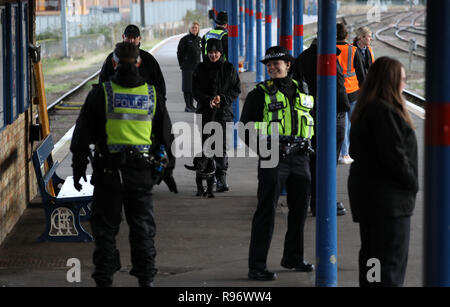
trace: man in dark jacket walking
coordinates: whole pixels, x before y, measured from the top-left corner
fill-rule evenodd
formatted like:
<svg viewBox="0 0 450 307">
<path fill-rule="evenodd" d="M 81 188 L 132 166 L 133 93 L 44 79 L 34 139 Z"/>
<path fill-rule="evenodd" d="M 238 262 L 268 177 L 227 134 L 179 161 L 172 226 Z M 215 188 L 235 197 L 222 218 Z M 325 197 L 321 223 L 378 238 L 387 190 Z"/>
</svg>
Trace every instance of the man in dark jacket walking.
<svg viewBox="0 0 450 307">
<path fill-rule="evenodd" d="M 80 179 L 86 180 L 86 168 L 89 161 L 90 145 L 95 144 L 95 153 L 93 161 L 93 173 L 91 182 L 94 186 L 94 192 L 92 208 L 91 225 L 95 243 L 93 258 L 95 269 L 92 276 L 98 286 L 106 287 L 112 285 L 114 273 L 121 268 L 119 252 L 116 247 L 115 240 L 121 221 L 123 207 L 130 230 L 129 236 L 132 266 L 130 273 L 138 278 L 139 285 L 145 287 L 152 286 L 153 279 L 156 274 L 155 261 L 156 252 L 154 241 L 156 229 L 152 201 L 152 188 L 155 182 L 154 164 L 155 150 L 159 151 L 159 146 L 153 148 L 156 141 L 166 146 L 169 155 L 172 156 L 170 149 L 173 138 L 171 131 L 171 123 L 164 101 L 156 88 L 148 83 L 140 76 L 136 67 L 139 49 L 131 43 L 123 42 L 116 45 L 113 64 L 116 70 L 110 81 L 94 86 L 88 95 L 76 123 L 70 148 L 73 155 L 72 163 L 74 178 L 74 185 L 77 190 L 81 190 Z M 170 169 L 165 175 L 172 177 Z"/>
<path fill-rule="evenodd" d="M 178 45 L 177 52 L 177 57 L 180 68 L 182 71 L 182 89 L 186 105 L 185 112 L 195 112 L 195 108 L 193 104 L 192 83 L 192 74 L 197 64 L 200 63 L 201 57 L 201 39 L 199 36 L 199 32 L 200 28 L 198 22 L 193 22 L 189 30 L 189 34 L 188 34 L 181 39 Z"/>
<path fill-rule="evenodd" d="M 315 39 L 309 48 L 302 52 L 295 61 L 294 66 L 294 79 L 304 81 L 308 86 L 309 90 L 309 94 L 313 96 L 315 101 L 317 96 L 317 40 Z M 345 80 L 342 68 L 337 60 L 336 66 L 337 68 L 337 88 L 336 111 L 337 115 L 336 120 L 336 146 L 336 162 L 337 163 L 342 144 L 344 140 L 345 132 L 345 117 L 350 108 L 347 94 L 345 86 Z M 316 193 L 315 182 L 315 169 L 316 159 L 315 155 L 312 155 L 310 161 L 312 179 L 311 198 L 311 206 L 312 214 L 315 215 L 315 197 Z M 346 215 L 346 210 L 342 203 L 338 201 L 337 206 L 337 215 Z M 314 135 L 311 141 L 313 148 L 316 149 L 316 138 Z M 315 104 L 312 114 L 315 118 L 317 108 Z M 336 48 L 337 55 L 341 51 L 337 48 Z"/>
<path fill-rule="evenodd" d="M 159 65 L 155 58 L 149 53 L 139 48 L 138 69 L 139 73 L 148 84 L 154 85 L 165 101 L 166 99 L 166 90 L 165 81 Z M 124 33 L 122 36 L 124 42 L 129 42 L 139 47 L 141 40 L 140 31 L 138 27 L 134 25 L 128 25 L 125 29 Z M 115 72 L 112 61 L 113 53 L 110 53 L 103 64 L 99 77 L 99 83 L 108 82 Z"/>
<path fill-rule="evenodd" d="M 223 48 L 220 40 L 214 39 L 209 39 L 207 49 L 209 61 L 201 63 L 197 66 L 193 74 L 193 92 L 195 100 L 198 102 L 197 114 L 202 114 L 202 133 L 204 125 L 213 120 L 221 124 L 223 135 L 223 146 L 221 156 L 215 156 L 216 166 L 216 171 L 215 175 L 217 180 L 217 192 L 224 192 L 229 190 L 226 180 L 226 174 L 228 167 L 228 160 L 226 150 L 226 122 L 231 122 L 233 118 L 232 106 L 233 102 L 240 94 L 240 81 L 239 76 L 233 65 L 223 59 Z M 204 143 L 206 135 L 202 135 L 202 143 Z"/>
</svg>

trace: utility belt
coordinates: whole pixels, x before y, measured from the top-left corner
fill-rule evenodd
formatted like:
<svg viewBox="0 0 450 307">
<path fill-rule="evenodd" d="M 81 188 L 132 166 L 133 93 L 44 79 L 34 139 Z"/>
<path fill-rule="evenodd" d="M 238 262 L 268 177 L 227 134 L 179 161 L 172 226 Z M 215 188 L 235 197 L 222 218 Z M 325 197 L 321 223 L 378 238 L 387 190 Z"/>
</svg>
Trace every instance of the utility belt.
<svg viewBox="0 0 450 307">
<path fill-rule="evenodd" d="M 112 170 L 117 169 L 129 168 L 136 169 L 150 169 L 154 168 L 156 163 L 155 158 L 153 155 L 147 152 L 141 152 L 134 148 L 129 147 L 124 150 L 120 152 L 115 153 L 111 153 L 104 155 L 100 153 L 96 155 L 96 166 L 105 170 L 106 169 Z"/>
<path fill-rule="evenodd" d="M 300 137 L 288 136 L 279 136 L 279 147 L 280 155 L 284 157 L 284 156 L 288 156 L 296 154 L 314 154 L 315 152 L 311 145 L 310 139 Z M 270 134 L 267 138 L 267 143 L 270 150 L 271 148 L 272 140 Z"/>
<path fill-rule="evenodd" d="M 315 152 L 311 146 L 310 140 L 308 139 L 302 139 L 301 141 L 292 143 L 288 142 L 286 143 L 281 141 L 279 145 L 280 155 L 284 157 L 294 155 L 314 154 Z"/>
</svg>

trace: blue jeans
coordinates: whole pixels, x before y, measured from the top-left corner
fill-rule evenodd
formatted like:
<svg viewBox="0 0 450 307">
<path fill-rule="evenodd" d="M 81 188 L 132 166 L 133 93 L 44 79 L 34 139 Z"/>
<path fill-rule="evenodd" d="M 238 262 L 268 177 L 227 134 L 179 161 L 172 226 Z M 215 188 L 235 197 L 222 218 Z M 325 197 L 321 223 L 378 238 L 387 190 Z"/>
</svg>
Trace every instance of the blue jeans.
<svg viewBox="0 0 450 307">
<path fill-rule="evenodd" d="M 349 153 L 350 139 L 350 132 L 351 124 L 350 119 L 353 111 L 356 104 L 356 101 L 352 101 L 354 102 L 350 102 L 350 109 L 347 113 L 346 115 L 345 134 L 344 142 L 343 142 L 340 154 L 342 156 L 348 155 Z"/>
</svg>

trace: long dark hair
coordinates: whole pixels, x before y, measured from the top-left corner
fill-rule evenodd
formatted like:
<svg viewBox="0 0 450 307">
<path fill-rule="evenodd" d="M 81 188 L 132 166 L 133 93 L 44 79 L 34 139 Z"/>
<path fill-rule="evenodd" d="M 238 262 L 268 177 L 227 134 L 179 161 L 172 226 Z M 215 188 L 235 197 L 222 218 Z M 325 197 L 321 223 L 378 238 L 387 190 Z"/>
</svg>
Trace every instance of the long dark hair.
<svg viewBox="0 0 450 307">
<path fill-rule="evenodd" d="M 373 65 L 370 68 L 367 76 L 364 82 L 356 105 L 351 117 L 351 122 L 355 122 L 360 118 L 363 111 L 368 104 L 374 103 L 378 103 L 383 100 L 393 106 L 411 127 L 415 128 L 410 115 L 406 107 L 405 101 L 400 90 L 400 86 L 402 81 L 402 71 L 403 65 L 398 60 L 388 57 L 381 57 L 375 61 Z"/>
</svg>

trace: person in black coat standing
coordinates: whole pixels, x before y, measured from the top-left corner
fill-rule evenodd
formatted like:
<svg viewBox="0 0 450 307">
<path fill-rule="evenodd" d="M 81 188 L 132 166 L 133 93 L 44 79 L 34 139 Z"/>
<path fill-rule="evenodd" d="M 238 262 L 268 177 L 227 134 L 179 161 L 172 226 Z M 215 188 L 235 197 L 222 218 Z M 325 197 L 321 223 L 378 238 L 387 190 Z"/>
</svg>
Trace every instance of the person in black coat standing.
<svg viewBox="0 0 450 307">
<path fill-rule="evenodd" d="M 293 71 L 294 75 L 294 79 L 305 82 L 307 85 L 309 90 L 309 94 L 313 96 L 315 101 L 317 97 L 317 40 L 315 39 L 309 48 L 302 52 L 297 58 L 294 63 Z M 337 82 L 336 89 L 337 90 L 336 97 L 336 150 L 336 164 L 338 160 L 339 155 L 345 136 L 345 126 L 346 112 L 350 111 L 350 106 L 345 86 L 345 79 L 343 74 L 343 70 L 338 61 L 337 60 L 336 66 L 337 70 L 336 75 Z M 316 159 L 315 155 L 312 155 L 310 161 L 312 178 L 311 199 L 311 210 L 314 217 L 315 214 L 315 197 L 316 193 L 315 180 L 315 171 Z M 346 215 L 346 210 L 342 202 L 337 202 L 337 215 Z M 316 149 L 316 138 L 314 135 L 311 142 L 314 149 Z M 312 113 L 314 119 L 317 115 L 315 114 L 317 107 L 316 103 Z M 340 50 L 336 48 L 337 55 L 340 55 Z"/>
<path fill-rule="evenodd" d="M 226 174 L 228 167 L 228 160 L 226 150 L 226 122 L 233 122 L 233 113 L 232 109 L 233 101 L 240 95 L 240 81 L 238 73 L 232 64 L 223 59 L 223 48 L 220 40 L 211 38 L 208 42 L 207 50 L 209 61 L 198 64 L 193 74 L 193 90 L 194 98 L 198 103 L 198 107 L 196 113 L 202 115 L 202 132 L 206 124 L 211 121 L 215 121 L 221 124 L 223 135 L 223 148 L 221 156 L 215 156 L 216 168 L 215 176 L 217 181 L 216 187 L 218 192 L 224 192 L 229 190 L 226 180 Z M 207 135 L 202 133 L 202 144 L 206 141 Z"/>
<path fill-rule="evenodd" d="M 418 186 L 417 145 L 413 122 L 407 110 L 402 94 L 406 78 L 405 71 L 400 62 L 392 58 L 382 57 L 375 61 L 370 69 L 351 118 L 350 153 L 354 160 L 351 166 L 348 181 L 348 188 L 353 221 L 360 223 L 361 247 L 359 254 L 359 278 L 360 286 L 403 286 L 408 256 L 410 229 L 410 217 L 413 213 Z M 367 275 L 368 270 L 373 266 L 368 263 L 368 259 L 377 259 L 381 267 L 380 279 L 371 280 Z"/>
<path fill-rule="evenodd" d="M 197 64 L 200 63 L 201 55 L 201 38 L 199 37 L 199 33 L 200 27 L 198 22 L 193 22 L 189 30 L 189 34 L 188 34 L 181 39 L 178 45 L 177 52 L 177 57 L 180 68 L 182 71 L 182 90 L 184 94 L 185 104 L 186 102 L 185 112 L 195 112 L 195 108 L 193 104 L 192 83 L 192 74 Z"/>
<path fill-rule="evenodd" d="M 157 61 L 149 52 L 139 49 L 138 67 L 139 75 L 143 77 L 148 84 L 154 85 L 165 101 L 166 99 L 166 87 L 164 77 Z M 109 81 L 115 72 L 112 61 L 114 52 L 112 52 L 107 57 L 101 69 L 99 77 L 99 82 L 100 84 L 104 82 Z M 141 40 L 140 31 L 138 27 L 134 25 L 128 25 L 125 29 L 123 36 L 122 34 L 123 41 L 132 43 L 139 47 Z"/>
</svg>

